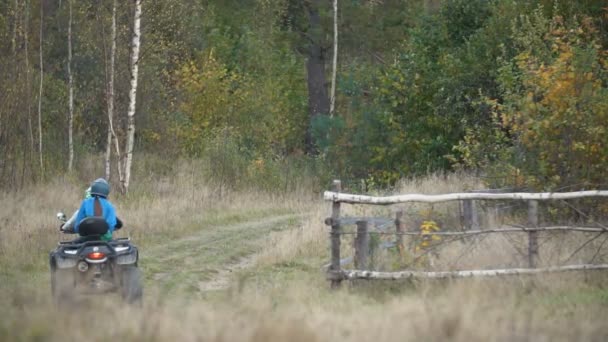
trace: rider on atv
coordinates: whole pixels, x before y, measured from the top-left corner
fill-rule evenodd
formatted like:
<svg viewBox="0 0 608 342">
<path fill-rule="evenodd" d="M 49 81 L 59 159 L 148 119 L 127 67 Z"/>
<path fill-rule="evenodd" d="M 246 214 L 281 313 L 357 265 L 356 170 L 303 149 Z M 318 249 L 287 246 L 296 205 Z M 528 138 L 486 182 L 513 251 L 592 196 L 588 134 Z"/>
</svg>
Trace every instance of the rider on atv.
<svg viewBox="0 0 608 342">
<path fill-rule="evenodd" d="M 107 198 L 110 191 L 109 183 L 101 178 L 91 183 L 90 192 L 90 197 L 84 199 L 75 216 L 73 228 L 63 225 L 62 230 L 67 233 L 78 233 L 81 237 L 72 241 L 61 241 L 55 249 L 49 254 L 49 261 L 51 273 L 51 287 L 53 295 L 58 304 L 68 303 L 77 296 L 85 294 L 100 294 L 108 292 L 118 292 L 129 303 L 141 303 L 143 290 L 141 280 L 141 272 L 138 267 L 139 256 L 137 247 L 132 244 L 129 238 L 122 238 L 112 239 L 112 232 L 122 226 L 116 216 L 114 208 Z M 63 221 L 66 216 L 58 212 L 58 218 Z"/>
<path fill-rule="evenodd" d="M 105 179 L 99 178 L 92 182 L 90 187 L 85 193 L 85 197 L 79 209 L 72 218 L 61 227 L 62 231 L 72 233 L 78 233 L 81 222 L 88 217 L 103 217 L 108 227 L 107 232 L 101 236 L 101 240 L 109 242 L 112 238 L 112 232 L 116 229 L 122 228 L 122 223 L 116 216 L 114 207 L 107 199 L 110 192 L 110 186 Z M 81 240 L 87 240 L 87 237 L 82 237 Z"/>
</svg>

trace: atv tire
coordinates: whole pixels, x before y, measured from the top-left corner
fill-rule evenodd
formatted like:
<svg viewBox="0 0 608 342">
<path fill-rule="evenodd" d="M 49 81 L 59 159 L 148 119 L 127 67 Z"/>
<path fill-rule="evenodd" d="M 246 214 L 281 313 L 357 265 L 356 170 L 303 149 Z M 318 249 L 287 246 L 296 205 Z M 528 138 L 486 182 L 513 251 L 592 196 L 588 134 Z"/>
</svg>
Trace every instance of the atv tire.
<svg viewBox="0 0 608 342">
<path fill-rule="evenodd" d="M 51 270 L 51 284 L 52 294 L 55 301 L 58 305 L 66 305 L 72 302 L 75 289 L 75 282 L 74 271 L 71 269 L 58 269 L 56 268 Z"/>
<path fill-rule="evenodd" d="M 142 285 L 141 272 L 138 267 L 132 265 L 128 266 L 123 266 L 121 274 L 121 296 L 127 303 L 132 304 L 141 304 L 143 295 L 143 289 Z"/>
</svg>

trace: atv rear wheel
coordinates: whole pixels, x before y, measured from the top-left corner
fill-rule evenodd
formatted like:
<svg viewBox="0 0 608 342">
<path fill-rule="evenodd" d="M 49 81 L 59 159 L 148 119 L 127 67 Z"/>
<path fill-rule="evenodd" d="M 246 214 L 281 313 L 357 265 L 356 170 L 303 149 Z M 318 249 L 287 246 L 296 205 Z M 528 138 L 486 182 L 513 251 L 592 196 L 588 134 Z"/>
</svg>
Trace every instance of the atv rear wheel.
<svg viewBox="0 0 608 342">
<path fill-rule="evenodd" d="M 131 304 L 141 304 L 143 293 L 142 281 L 141 276 L 141 271 L 134 264 L 129 266 L 123 266 L 121 274 L 121 295 L 124 300 Z"/>
<path fill-rule="evenodd" d="M 74 273 L 72 269 L 58 269 L 56 268 L 51 270 L 51 284 L 52 294 L 55 301 L 58 305 L 68 304 L 72 301 L 75 289 L 75 280 Z"/>
</svg>

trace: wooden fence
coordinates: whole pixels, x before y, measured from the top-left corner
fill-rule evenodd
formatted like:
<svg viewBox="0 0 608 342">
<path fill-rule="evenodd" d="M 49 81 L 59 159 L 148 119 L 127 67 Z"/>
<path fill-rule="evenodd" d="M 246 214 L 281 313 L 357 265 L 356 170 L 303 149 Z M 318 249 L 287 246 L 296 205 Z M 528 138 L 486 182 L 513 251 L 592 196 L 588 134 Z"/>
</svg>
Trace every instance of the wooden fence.
<svg viewBox="0 0 608 342">
<path fill-rule="evenodd" d="M 342 280 L 361 279 L 445 278 L 512 275 L 585 270 L 595 270 L 608 269 L 608 264 L 590 264 L 572 265 L 537 268 L 537 260 L 539 252 L 538 232 L 572 231 L 602 233 L 608 232 L 608 227 L 584 227 L 558 226 L 538 227 L 538 201 L 571 199 L 593 197 L 608 197 L 608 191 L 596 190 L 591 191 L 544 193 L 493 193 L 489 192 L 477 193 L 456 193 L 437 195 L 411 194 L 383 197 L 379 197 L 341 193 L 341 181 L 335 180 L 331 191 L 324 192 L 324 199 L 331 202 L 331 216 L 324 221 L 331 227 L 330 239 L 331 245 L 331 261 L 328 268 L 327 277 L 333 288 L 338 287 Z M 464 213 L 465 226 L 471 230 L 463 231 L 449 231 L 432 233 L 439 236 L 470 236 L 495 233 L 528 233 L 528 268 L 431 272 L 408 270 L 397 272 L 378 272 L 366 270 L 369 251 L 369 238 L 368 223 L 379 218 L 345 218 L 340 215 L 342 203 L 354 204 L 389 205 L 412 202 L 435 203 L 461 200 Z M 528 205 L 528 218 L 527 227 L 480 229 L 473 200 L 513 200 L 526 201 Z M 355 241 L 354 270 L 342 270 L 341 249 L 341 236 L 350 233 L 342 232 L 341 226 L 354 223 L 357 227 Z M 395 236 L 395 245 L 403 252 L 403 235 L 419 236 L 420 232 L 406 231 L 404 227 L 403 212 L 398 210 L 394 219 L 394 232 L 384 232 Z"/>
</svg>

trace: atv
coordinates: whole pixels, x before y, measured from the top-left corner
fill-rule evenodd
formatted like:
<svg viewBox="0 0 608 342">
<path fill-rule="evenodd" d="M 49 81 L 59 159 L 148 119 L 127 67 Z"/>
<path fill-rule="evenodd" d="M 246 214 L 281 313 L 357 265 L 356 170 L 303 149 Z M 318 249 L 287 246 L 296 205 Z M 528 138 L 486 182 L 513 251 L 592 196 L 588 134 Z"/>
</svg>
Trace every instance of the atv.
<svg viewBox="0 0 608 342">
<path fill-rule="evenodd" d="M 105 242 L 101 238 L 108 230 L 107 224 L 102 217 L 87 217 L 79 224 L 79 232 L 80 238 L 72 241 L 59 241 L 57 248 L 50 253 L 51 288 L 54 299 L 59 304 L 69 303 L 79 295 L 98 294 L 118 292 L 127 303 L 141 303 L 143 291 L 141 275 L 138 265 L 138 249 L 131 242 L 129 238 L 120 238 Z M 63 222 L 65 222 L 65 216 L 62 212 L 56 215 Z"/>
</svg>

